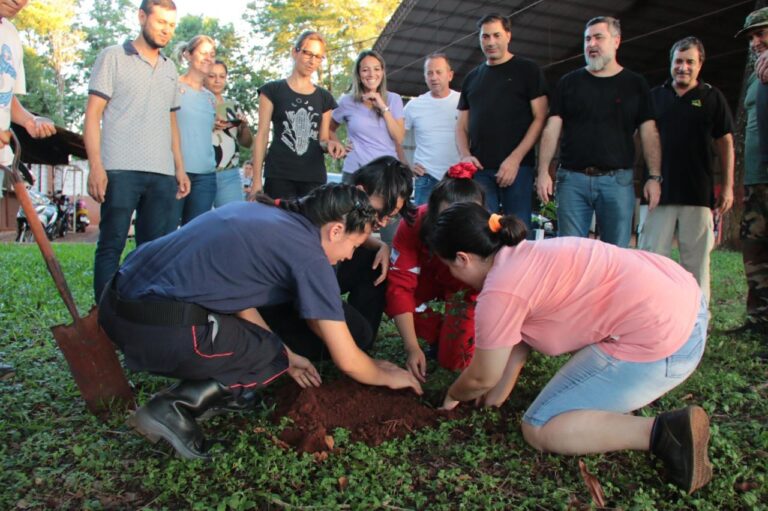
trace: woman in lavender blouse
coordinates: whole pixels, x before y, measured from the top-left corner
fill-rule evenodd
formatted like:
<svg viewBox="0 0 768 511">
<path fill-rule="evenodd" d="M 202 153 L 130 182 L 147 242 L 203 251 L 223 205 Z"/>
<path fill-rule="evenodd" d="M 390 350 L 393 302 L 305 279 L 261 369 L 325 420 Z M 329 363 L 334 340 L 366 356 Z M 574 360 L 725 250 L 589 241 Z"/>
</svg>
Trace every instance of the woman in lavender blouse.
<svg viewBox="0 0 768 511">
<path fill-rule="evenodd" d="M 374 159 L 386 155 L 398 157 L 398 147 L 402 142 L 405 134 L 403 104 L 401 97 L 395 93 L 387 91 L 385 62 L 381 55 L 372 50 L 364 50 L 357 57 L 354 68 L 354 79 L 349 92 L 342 96 L 332 114 L 331 137 L 335 139 L 337 128 L 342 124 L 346 124 L 348 137 L 347 143 L 348 151 L 343 167 L 343 182 L 351 183 L 353 174 L 362 166 Z"/>
</svg>

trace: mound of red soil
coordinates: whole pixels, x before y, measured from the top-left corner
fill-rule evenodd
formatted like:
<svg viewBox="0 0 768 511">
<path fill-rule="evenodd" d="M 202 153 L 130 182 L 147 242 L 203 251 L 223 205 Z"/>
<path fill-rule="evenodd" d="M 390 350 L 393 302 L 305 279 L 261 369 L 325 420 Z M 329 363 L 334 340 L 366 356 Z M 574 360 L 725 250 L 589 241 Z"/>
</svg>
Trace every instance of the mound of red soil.
<svg viewBox="0 0 768 511">
<path fill-rule="evenodd" d="M 281 433 L 280 439 L 301 452 L 319 452 L 332 450 L 334 442 L 330 434 L 339 427 L 349 430 L 351 439 L 375 446 L 389 439 L 402 437 L 420 428 L 433 426 L 442 420 L 459 417 L 460 412 L 439 411 L 427 405 L 411 390 L 394 391 L 386 388 L 366 386 L 345 378 L 326 383 L 316 388 L 302 389 L 293 383 L 278 391 L 278 402 L 274 417 L 276 421 L 286 415 L 294 422 Z"/>
</svg>

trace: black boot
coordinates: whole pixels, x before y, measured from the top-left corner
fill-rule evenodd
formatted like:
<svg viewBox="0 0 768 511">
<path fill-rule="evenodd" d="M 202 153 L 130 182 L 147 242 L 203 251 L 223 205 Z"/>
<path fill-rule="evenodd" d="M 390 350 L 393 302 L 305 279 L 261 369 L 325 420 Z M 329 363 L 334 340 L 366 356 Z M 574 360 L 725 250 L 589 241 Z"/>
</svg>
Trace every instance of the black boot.
<svg viewBox="0 0 768 511">
<path fill-rule="evenodd" d="M 204 437 L 195 419 L 209 408 L 230 395 L 230 390 L 213 379 L 201 381 L 183 381 L 155 396 L 145 405 L 137 410 L 128 420 L 128 424 L 155 444 L 161 437 L 171 444 L 180 456 L 187 459 L 210 459 L 204 447 Z"/>
<path fill-rule="evenodd" d="M 707 484 L 712 477 L 712 466 L 708 458 L 707 449 L 710 434 L 709 427 L 709 419 L 705 411 L 699 406 L 690 406 L 683 409 L 663 413 L 656 417 L 652 428 L 650 449 L 652 453 L 663 461 L 672 482 L 690 494 Z"/>
<path fill-rule="evenodd" d="M 238 413 L 247 412 L 255 409 L 262 401 L 260 393 L 255 390 L 244 391 L 240 396 L 235 397 L 231 394 L 227 395 L 221 400 L 206 410 L 200 415 L 196 417 L 198 421 L 204 421 L 216 416 L 228 413 Z"/>
</svg>

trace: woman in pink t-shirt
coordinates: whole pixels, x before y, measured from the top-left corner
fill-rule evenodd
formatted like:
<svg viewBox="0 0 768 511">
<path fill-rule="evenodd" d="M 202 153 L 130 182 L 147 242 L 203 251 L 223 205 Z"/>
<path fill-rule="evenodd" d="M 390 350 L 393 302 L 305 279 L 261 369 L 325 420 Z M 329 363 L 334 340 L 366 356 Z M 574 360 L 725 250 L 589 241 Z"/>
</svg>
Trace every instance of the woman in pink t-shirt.
<svg viewBox="0 0 768 511">
<path fill-rule="evenodd" d="M 548 355 L 573 354 L 570 360 L 558 371 L 526 411 L 521 429 L 527 442 L 541 451 L 573 455 L 630 449 L 651 451 L 665 462 L 672 481 L 690 494 L 710 481 L 713 472 L 707 456 L 709 418 L 699 406 L 663 413 L 654 418 L 629 415 L 678 386 L 694 371 L 705 349 L 708 318 L 707 305 L 694 278 L 674 261 L 654 254 L 620 248 L 594 240 L 567 237 L 535 242 L 525 241 L 525 225 L 513 216 L 492 215 L 478 204 L 454 204 L 440 215 L 427 240 L 455 277 L 480 291 L 476 308 L 476 349 L 471 364 L 449 388 L 442 406 L 451 410 L 461 401 L 478 400 L 489 406 L 500 406 L 510 395 L 531 348 Z"/>
</svg>

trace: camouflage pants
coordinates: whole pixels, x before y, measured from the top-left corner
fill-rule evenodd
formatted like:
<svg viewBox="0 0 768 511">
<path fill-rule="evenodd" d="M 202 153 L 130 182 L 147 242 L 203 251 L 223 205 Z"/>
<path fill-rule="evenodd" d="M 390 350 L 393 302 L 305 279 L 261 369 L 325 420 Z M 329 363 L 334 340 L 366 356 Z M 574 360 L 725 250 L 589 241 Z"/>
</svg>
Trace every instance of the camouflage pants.
<svg viewBox="0 0 768 511">
<path fill-rule="evenodd" d="M 744 209 L 741 224 L 742 254 L 748 286 L 747 305 L 747 314 L 751 321 L 768 323 L 768 184 L 745 185 Z"/>
</svg>

